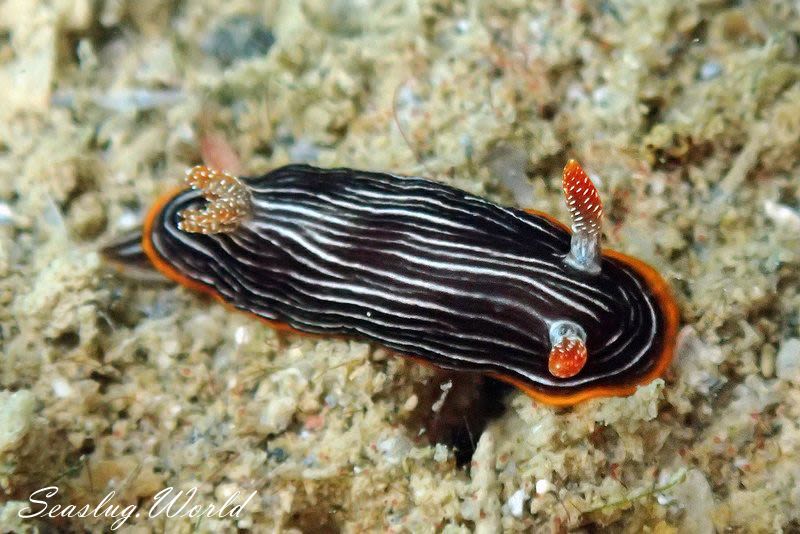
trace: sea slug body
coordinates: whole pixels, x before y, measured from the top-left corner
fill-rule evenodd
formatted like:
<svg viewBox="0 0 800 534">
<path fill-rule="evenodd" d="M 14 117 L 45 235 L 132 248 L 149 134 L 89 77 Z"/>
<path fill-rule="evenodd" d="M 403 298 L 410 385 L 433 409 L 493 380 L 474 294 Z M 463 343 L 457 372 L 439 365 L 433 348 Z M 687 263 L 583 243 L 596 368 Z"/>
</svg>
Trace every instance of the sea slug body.
<svg viewBox="0 0 800 534">
<path fill-rule="evenodd" d="M 255 178 L 240 177 L 198 166 L 186 173 L 191 188 L 164 196 L 148 211 L 140 244 L 152 264 L 165 276 L 275 325 L 306 333 L 347 335 L 370 339 L 399 353 L 444 368 L 482 372 L 517 386 L 535 399 L 553 405 L 569 405 L 596 396 L 628 394 L 663 373 L 672 357 L 678 321 L 678 310 L 665 281 L 652 267 L 618 252 L 600 250 L 602 207 L 595 187 L 577 163 L 570 160 L 564 171 L 564 190 L 572 218 L 572 231 L 547 215 L 504 207 L 428 179 L 346 169 L 321 169 L 305 165 L 289 165 Z"/>
</svg>

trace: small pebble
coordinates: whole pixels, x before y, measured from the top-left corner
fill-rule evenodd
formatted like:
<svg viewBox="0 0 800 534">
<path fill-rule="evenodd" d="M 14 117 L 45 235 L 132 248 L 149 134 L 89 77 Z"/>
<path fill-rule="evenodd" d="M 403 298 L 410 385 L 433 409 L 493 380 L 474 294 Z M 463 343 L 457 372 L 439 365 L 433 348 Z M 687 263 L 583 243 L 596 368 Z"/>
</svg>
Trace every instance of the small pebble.
<svg viewBox="0 0 800 534">
<path fill-rule="evenodd" d="M 270 449 L 267 454 L 267 457 L 274 460 L 278 463 L 282 463 L 288 458 L 288 454 L 282 448 L 279 447 L 272 449 Z"/>
<path fill-rule="evenodd" d="M 409 412 L 415 409 L 418 404 L 418 397 L 416 394 L 412 394 L 404 403 L 402 407 L 402 412 Z"/>
<path fill-rule="evenodd" d="M 242 325 L 235 329 L 234 338 L 237 345 L 241 345 L 247 343 L 250 338 L 250 332 L 246 326 Z"/>
<path fill-rule="evenodd" d="M 126 210 L 121 213 L 117 220 L 117 227 L 121 230 L 128 230 L 138 226 L 141 224 L 141 214 L 131 211 Z"/>
<path fill-rule="evenodd" d="M 383 455 L 388 463 L 394 465 L 398 464 L 406 457 L 413 447 L 412 443 L 405 436 L 393 436 L 377 443 L 377 448 Z"/>
<path fill-rule="evenodd" d="M 522 517 L 524 509 L 524 504 L 527 499 L 527 495 L 523 489 L 519 489 L 513 494 L 508 498 L 507 505 L 509 510 L 512 516 L 518 518 Z"/>
<path fill-rule="evenodd" d="M 681 532 L 692 532 L 700 534 L 713 534 L 714 528 L 712 519 L 715 503 L 712 489 L 704 474 L 698 470 L 692 470 L 687 474 L 686 478 L 672 489 L 672 496 L 680 505 L 685 510 L 681 522 Z"/>
<path fill-rule="evenodd" d="M 762 375 L 765 378 L 770 378 L 774 376 L 775 372 L 775 349 L 770 345 L 766 345 L 762 350 L 760 356 L 760 363 L 759 367 Z"/>
<path fill-rule="evenodd" d="M 671 496 L 667 494 L 660 493 L 656 495 L 656 499 L 658 503 L 662 506 L 665 506 L 670 504 L 674 502 L 674 500 Z"/>
<path fill-rule="evenodd" d="M 320 150 L 312 141 L 302 137 L 293 142 L 293 143 L 288 149 L 289 156 L 292 161 L 300 163 L 312 163 L 318 160 Z M 371 312 L 367 312 L 367 316 L 371 317 Z"/>
<path fill-rule="evenodd" d="M 451 388 L 453 384 L 451 380 L 449 380 L 446 382 L 441 384 L 440 388 L 442 392 L 439 398 L 433 404 L 431 408 L 432 412 L 438 412 L 442 407 Z"/>
<path fill-rule="evenodd" d="M 60 398 L 64 398 L 69 397 L 72 393 L 72 389 L 67 380 L 60 376 L 53 379 L 52 384 L 51 384 L 55 395 Z"/>
<path fill-rule="evenodd" d="M 449 456 L 449 451 L 446 445 L 440 443 L 436 443 L 434 450 L 434 454 L 433 458 L 435 462 L 440 463 L 446 462 Z"/>
<path fill-rule="evenodd" d="M 12 222 L 13 217 L 13 213 L 10 206 L 4 203 L 0 203 L 0 224 L 8 224 Z"/>
<path fill-rule="evenodd" d="M 263 56 L 267 53 L 275 42 L 275 38 L 271 30 L 265 26 L 255 17 L 251 16 L 237 15 L 222 22 L 210 35 L 203 44 L 203 50 L 214 57 L 224 66 L 228 66 L 237 60 Z"/>
<path fill-rule="evenodd" d="M 12 394 L 5 392 L 0 392 L 0 452 L 12 450 L 28 432 L 33 422 L 36 405 L 36 398 L 29 390 L 20 390 Z"/>
<path fill-rule="evenodd" d="M 95 192 L 88 192 L 78 197 L 71 205 L 68 214 L 68 219 L 71 230 L 81 238 L 91 238 L 96 236 L 103 231 L 107 223 L 105 207 L 105 203 L 101 196 Z"/>
<path fill-rule="evenodd" d="M 553 487 L 550 481 L 546 479 L 541 479 L 536 482 L 535 486 L 535 490 L 538 495 L 543 495 L 547 493 L 553 489 Z"/>
<path fill-rule="evenodd" d="M 184 100 L 186 96 L 182 91 L 173 89 L 164 89 L 133 88 L 129 89 L 122 89 L 106 93 L 93 95 L 92 102 L 103 108 L 123 113 L 170 107 L 175 105 Z M 66 101 L 54 101 L 54 105 L 60 105 L 71 106 L 69 94 L 65 95 Z"/>
<path fill-rule="evenodd" d="M 716 62 L 710 61 L 703 64 L 700 68 L 699 75 L 699 79 L 705 81 L 713 79 L 719 76 L 722 72 L 722 66 Z"/>
<path fill-rule="evenodd" d="M 800 213 L 790 207 L 767 199 L 763 204 L 765 215 L 774 223 L 778 226 L 794 231 L 800 231 Z"/>
<path fill-rule="evenodd" d="M 776 372 L 778 378 L 792 382 L 796 384 L 800 384 L 800 339 L 796 338 L 790 338 L 782 342 L 777 355 L 775 364 Z"/>
</svg>

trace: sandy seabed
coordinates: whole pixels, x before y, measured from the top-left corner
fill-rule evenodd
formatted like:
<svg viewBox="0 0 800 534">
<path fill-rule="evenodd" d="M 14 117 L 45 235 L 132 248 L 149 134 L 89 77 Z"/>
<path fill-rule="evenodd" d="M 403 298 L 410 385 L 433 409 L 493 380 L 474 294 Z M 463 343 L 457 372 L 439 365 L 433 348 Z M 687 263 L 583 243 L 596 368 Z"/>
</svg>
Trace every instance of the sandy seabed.
<svg viewBox="0 0 800 534">
<path fill-rule="evenodd" d="M 128 532 L 590 532 L 800 532 L 800 8 L 796 2 L 566 1 L 333 0 L 203 2 L 5 0 L 0 9 L 0 532 L 105 531 L 115 525 L 111 517 L 61 517 L 113 494 L 116 519 L 130 506 L 141 512 L 123 522 Z M 432 372 L 366 343 L 287 336 L 168 283 L 133 281 L 107 268 L 97 252 L 101 244 L 137 226 L 157 195 L 178 185 L 185 168 L 201 161 L 201 142 L 212 136 L 231 144 L 251 174 L 294 161 L 424 175 L 505 204 L 538 209 L 568 220 L 560 190 L 560 168 L 574 156 L 595 176 L 607 210 L 606 245 L 649 261 L 671 283 L 683 313 L 676 358 L 667 375 L 626 398 L 597 399 L 564 411 L 540 405 L 517 391 L 506 397 L 504 412 L 477 435 L 472 462 L 460 469 L 452 447 L 428 444 L 410 422 L 425 381 L 439 387 Z M 154 497 L 167 488 L 193 492 L 196 504 L 247 503 L 206 518 L 148 513 Z M 21 519 L 32 492 L 53 485 L 60 491 L 52 502 L 75 510 Z"/>
</svg>

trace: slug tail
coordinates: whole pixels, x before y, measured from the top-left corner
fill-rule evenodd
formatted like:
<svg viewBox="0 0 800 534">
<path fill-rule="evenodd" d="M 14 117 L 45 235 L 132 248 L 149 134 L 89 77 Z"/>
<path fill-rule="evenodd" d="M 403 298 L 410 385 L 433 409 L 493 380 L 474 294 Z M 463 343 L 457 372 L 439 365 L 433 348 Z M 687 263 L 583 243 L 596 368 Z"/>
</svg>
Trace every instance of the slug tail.
<svg viewBox="0 0 800 534">
<path fill-rule="evenodd" d="M 565 338 L 555 346 L 550 353 L 548 361 L 548 369 L 551 374 L 558 378 L 570 378 L 578 374 L 584 366 L 588 358 L 586 346 L 582 340 L 574 338 Z"/>
<path fill-rule="evenodd" d="M 208 203 L 205 207 L 185 209 L 179 213 L 181 220 L 178 225 L 179 229 L 190 233 L 213 234 L 230 232 L 236 229 L 240 223 L 251 214 L 251 195 L 244 183 L 238 178 L 226 172 L 216 170 L 200 164 L 188 170 L 186 174 L 186 182 L 194 188 L 201 190 Z"/>
<path fill-rule="evenodd" d="M 584 367 L 588 359 L 588 353 L 586 345 L 586 333 L 582 327 L 576 323 L 566 320 L 561 320 L 551 324 L 550 331 L 551 350 L 548 360 L 548 369 L 551 375 L 558 378 L 570 378 L 578 374 Z"/>
</svg>

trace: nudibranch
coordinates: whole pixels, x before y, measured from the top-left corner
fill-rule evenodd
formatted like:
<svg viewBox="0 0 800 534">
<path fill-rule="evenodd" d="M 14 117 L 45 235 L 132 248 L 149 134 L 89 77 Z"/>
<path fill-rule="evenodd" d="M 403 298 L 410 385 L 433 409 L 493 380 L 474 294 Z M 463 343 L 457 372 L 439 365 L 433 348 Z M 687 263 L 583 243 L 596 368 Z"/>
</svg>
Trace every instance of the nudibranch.
<svg viewBox="0 0 800 534">
<path fill-rule="evenodd" d="M 186 172 L 190 188 L 161 197 L 147 214 L 140 245 L 152 264 L 166 277 L 277 326 L 305 333 L 347 335 L 372 340 L 396 352 L 442 368 L 481 372 L 516 386 L 538 401 L 564 407 L 596 396 L 625 395 L 662 374 L 672 358 L 678 322 L 678 309 L 665 280 L 648 264 L 620 253 L 601 249 L 602 204 L 595 186 L 578 163 L 571 159 L 563 171 L 563 189 L 572 219 L 571 230 L 546 214 L 499 206 L 479 197 L 428 179 L 346 169 L 321 169 L 306 165 L 289 165 L 255 178 L 238 177 L 200 165 Z"/>
</svg>

